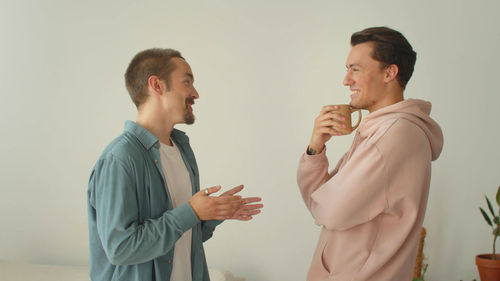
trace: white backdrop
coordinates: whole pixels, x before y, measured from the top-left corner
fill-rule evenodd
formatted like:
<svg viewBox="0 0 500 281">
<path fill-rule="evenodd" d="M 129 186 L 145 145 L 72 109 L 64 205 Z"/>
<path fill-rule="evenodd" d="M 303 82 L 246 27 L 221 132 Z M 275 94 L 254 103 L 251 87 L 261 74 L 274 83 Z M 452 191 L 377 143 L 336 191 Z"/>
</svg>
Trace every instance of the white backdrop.
<svg viewBox="0 0 500 281">
<path fill-rule="evenodd" d="M 349 92 L 342 84 L 351 33 L 372 26 L 386 25 L 401 31 L 409 40 L 418 54 L 414 75 L 405 92 L 406 97 L 430 100 L 433 104 L 432 115 L 442 127 L 445 138 L 444 152 L 434 165 L 428 211 L 424 225 L 429 229 L 424 252 L 429 266 L 426 280 L 469 280 L 478 276 L 474 262 L 475 254 L 490 251 L 492 236 L 476 207 L 484 205 L 483 193 L 492 196 L 500 182 L 498 141 L 500 136 L 498 128 L 500 95 L 498 89 L 500 37 L 498 13 L 500 4 L 497 0 L 467 1 L 463 0 L 431 1 L 229 1 L 112 1 L 0 0 L 0 76 L 1 114 L 0 173 L 1 185 L 0 208 L 0 259 L 35 263 L 88 265 L 86 189 L 90 171 L 105 146 L 122 131 L 125 119 L 135 120 L 136 111 L 124 87 L 123 74 L 131 58 L 139 51 L 153 47 L 168 47 L 180 50 L 192 67 L 200 97 L 193 109 L 198 119 L 194 125 L 177 127 L 188 132 L 199 163 L 202 187 L 220 184 L 226 189 L 242 183 L 246 185 L 246 195 L 264 197 L 264 212 L 249 223 L 225 222 L 206 245 L 209 267 L 229 270 L 252 281 L 304 280 L 319 232 L 301 200 L 295 180 L 298 159 L 308 143 L 314 119 L 322 105 L 349 102 Z M 352 136 L 337 138 L 327 145 L 331 164 L 349 147 Z"/>
</svg>

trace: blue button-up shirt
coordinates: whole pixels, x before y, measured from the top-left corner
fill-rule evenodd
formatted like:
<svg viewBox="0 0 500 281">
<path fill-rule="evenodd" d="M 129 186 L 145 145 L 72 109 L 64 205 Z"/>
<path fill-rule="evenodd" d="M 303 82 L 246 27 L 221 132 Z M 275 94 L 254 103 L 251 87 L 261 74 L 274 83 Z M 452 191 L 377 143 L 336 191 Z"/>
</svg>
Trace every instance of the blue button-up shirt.
<svg viewBox="0 0 500 281">
<path fill-rule="evenodd" d="M 93 281 L 125 280 L 130 281 L 169 281 L 172 270 L 174 247 L 175 243 L 185 231 L 192 229 L 191 263 L 193 281 L 208 281 L 209 277 L 202 243 L 211 237 L 215 228 L 221 221 L 200 221 L 188 202 L 174 209 L 166 185 L 161 165 L 158 139 L 144 128 L 132 121 L 126 121 L 124 132 L 107 146 L 91 173 L 88 189 L 88 210 L 90 249 L 90 276 Z M 193 194 L 199 191 L 199 176 L 196 161 L 190 146 L 188 137 L 181 131 L 173 129 L 171 137 L 178 147 L 190 176 Z"/>
</svg>

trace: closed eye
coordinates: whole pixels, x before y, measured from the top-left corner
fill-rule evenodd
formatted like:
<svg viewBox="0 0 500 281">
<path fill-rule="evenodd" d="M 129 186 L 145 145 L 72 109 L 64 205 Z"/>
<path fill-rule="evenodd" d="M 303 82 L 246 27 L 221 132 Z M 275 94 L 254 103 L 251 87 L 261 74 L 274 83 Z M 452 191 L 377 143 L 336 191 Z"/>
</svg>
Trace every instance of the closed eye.
<svg viewBox="0 0 500 281">
<path fill-rule="evenodd" d="M 360 70 L 359 65 L 360 64 L 354 63 L 352 64 L 346 65 L 347 71 L 347 72 L 351 70 L 354 71 L 358 71 Z"/>
</svg>

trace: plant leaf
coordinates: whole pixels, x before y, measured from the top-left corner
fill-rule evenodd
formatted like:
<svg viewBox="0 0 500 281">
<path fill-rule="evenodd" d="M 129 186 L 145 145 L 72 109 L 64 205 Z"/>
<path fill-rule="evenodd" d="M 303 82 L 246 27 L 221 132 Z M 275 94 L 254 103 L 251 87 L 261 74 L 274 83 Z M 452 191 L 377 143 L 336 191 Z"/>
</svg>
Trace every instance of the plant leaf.
<svg viewBox="0 0 500 281">
<path fill-rule="evenodd" d="M 497 203 L 500 207 L 500 186 L 499 186 L 497 191 L 496 198 Z"/>
<path fill-rule="evenodd" d="M 489 209 L 493 217 L 495 217 L 495 213 L 493 209 L 492 205 L 487 196 L 485 196 L 488 206 Z"/>
<path fill-rule="evenodd" d="M 491 221 L 489 217 L 485 211 L 481 208 L 479 208 L 483 216 L 487 223 L 491 226 L 493 226 Z"/>
</svg>

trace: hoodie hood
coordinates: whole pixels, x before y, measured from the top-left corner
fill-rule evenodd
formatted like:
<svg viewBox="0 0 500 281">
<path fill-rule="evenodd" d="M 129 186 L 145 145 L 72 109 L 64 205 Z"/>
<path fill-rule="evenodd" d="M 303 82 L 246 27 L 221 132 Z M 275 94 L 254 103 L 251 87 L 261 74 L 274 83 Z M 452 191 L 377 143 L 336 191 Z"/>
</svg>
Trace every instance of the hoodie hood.
<svg viewBox="0 0 500 281">
<path fill-rule="evenodd" d="M 369 114 L 361 121 L 358 130 L 360 137 L 365 138 L 369 136 L 378 128 L 380 124 L 388 120 L 393 119 L 403 118 L 413 123 L 422 129 L 428 138 L 432 153 L 432 161 L 436 160 L 439 156 L 442 150 L 443 142 L 443 134 L 439 125 L 430 117 L 431 107 L 431 103 L 426 101 L 415 99 L 407 99 L 400 102 L 384 107 Z"/>
</svg>

